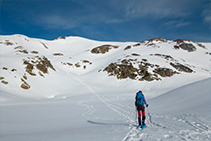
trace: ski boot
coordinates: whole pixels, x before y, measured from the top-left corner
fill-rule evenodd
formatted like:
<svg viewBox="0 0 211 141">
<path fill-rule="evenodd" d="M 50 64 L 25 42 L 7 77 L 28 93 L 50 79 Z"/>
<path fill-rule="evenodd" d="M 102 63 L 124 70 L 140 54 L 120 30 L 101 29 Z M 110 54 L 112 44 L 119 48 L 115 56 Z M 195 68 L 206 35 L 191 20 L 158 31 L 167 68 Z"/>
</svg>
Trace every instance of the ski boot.
<svg viewBox="0 0 211 141">
<path fill-rule="evenodd" d="M 146 125 L 144 121 L 143 120 L 141 127 L 142 129 L 146 127 Z"/>
</svg>

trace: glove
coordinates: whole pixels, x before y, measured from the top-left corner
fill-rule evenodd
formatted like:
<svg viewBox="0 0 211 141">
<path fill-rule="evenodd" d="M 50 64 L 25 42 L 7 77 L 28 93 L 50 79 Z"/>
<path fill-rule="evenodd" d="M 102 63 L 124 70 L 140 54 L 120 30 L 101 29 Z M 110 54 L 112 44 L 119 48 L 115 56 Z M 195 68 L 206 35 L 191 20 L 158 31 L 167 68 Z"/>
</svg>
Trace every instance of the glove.
<svg viewBox="0 0 211 141">
<path fill-rule="evenodd" d="M 148 105 L 147 103 L 146 107 L 150 106 Z"/>
</svg>

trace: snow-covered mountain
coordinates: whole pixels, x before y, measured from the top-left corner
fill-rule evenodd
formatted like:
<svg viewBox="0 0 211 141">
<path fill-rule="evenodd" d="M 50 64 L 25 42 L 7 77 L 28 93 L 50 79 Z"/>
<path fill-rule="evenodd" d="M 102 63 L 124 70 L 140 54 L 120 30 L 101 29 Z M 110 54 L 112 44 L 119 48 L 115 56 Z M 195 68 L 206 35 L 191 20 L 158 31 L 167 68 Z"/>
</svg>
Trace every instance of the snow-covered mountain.
<svg viewBox="0 0 211 141">
<path fill-rule="evenodd" d="M 150 89 L 156 90 L 157 95 L 183 85 L 210 77 L 211 75 L 211 43 L 199 43 L 181 39 L 172 41 L 159 38 L 152 39 L 140 42 L 109 42 L 95 41 L 79 37 L 61 37 L 51 41 L 40 39 L 30 38 L 23 35 L 12 35 L 10 36 L 0 36 L 0 57 L 1 91 L 20 96 L 29 97 L 50 97 L 78 94 L 86 92 L 87 87 L 83 87 L 86 83 L 107 92 L 112 92 L 113 88 L 118 88 L 120 93 L 121 91 L 132 92 L 139 89 L 148 91 L 150 97 L 157 96 Z"/>
<path fill-rule="evenodd" d="M 40 140 L 51 141 L 66 141 L 70 140 L 85 141 L 99 140 L 104 141 L 117 140 L 128 141 L 145 140 L 150 141 L 161 140 L 165 141 L 186 140 L 211 140 L 211 124 L 210 120 L 211 116 L 210 108 L 211 92 L 211 43 L 199 43 L 181 39 L 172 41 L 159 38 L 152 39 L 140 42 L 109 42 L 95 41 L 79 37 L 61 37 L 52 41 L 30 38 L 23 35 L 12 35 L 10 36 L 0 36 L 0 141 L 12 141 L 16 140 L 27 141 L 36 141 Z M 146 123 L 147 127 L 143 130 L 137 127 L 137 112 L 134 105 L 134 101 L 135 93 L 141 89 L 144 93 L 149 106 L 146 110 Z"/>
</svg>

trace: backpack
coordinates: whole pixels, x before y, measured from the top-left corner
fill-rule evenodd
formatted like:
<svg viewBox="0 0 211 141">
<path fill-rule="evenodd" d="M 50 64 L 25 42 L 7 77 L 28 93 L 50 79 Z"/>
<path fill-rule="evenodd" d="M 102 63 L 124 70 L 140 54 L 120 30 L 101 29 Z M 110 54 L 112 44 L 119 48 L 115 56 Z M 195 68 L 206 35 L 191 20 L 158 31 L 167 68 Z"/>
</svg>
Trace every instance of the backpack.
<svg viewBox="0 0 211 141">
<path fill-rule="evenodd" d="M 144 105 L 144 103 L 143 96 L 141 92 L 138 92 L 136 96 L 136 104 L 139 105 Z"/>
</svg>

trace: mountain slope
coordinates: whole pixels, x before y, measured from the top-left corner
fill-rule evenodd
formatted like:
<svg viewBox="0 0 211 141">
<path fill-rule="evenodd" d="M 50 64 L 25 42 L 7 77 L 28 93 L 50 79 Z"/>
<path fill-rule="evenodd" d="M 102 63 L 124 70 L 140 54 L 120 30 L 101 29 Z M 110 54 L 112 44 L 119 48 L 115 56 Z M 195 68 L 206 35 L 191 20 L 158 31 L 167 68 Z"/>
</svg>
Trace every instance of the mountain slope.
<svg viewBox="0 0 211 141">
<path fill-rule="evenodd" d="M 149 106 L 146 111 L 147 111 L 147 116 L 146 114 L 147 120 L 147 128 L 140 131 L 136 127 L 132 127 L 124 139 L 125 141 L 132 140 L 147 140 L 151 141 L 158 140 L 162 140 L 166 141 L 173 140 L 171 141 L 180 140 L 195 140 L 193 141 L 201 140 L 206 141 L 210 140 L 211 130 L 211 123 L 209 119 L 211 118 L 211 114 L 210 110 L 211 102 L 210 104 L 211 94 L 210 96 L 211 90 L 210 86 L 211 82 L 211 78 L 204 80 L 186 85 L 168 92 L 160 96 L 148 100 Z"/>
<path fill-rule="evenodd" d="M 138 43 L 134 42 L 105 42 L 95 41 L 79 37 L 61 37 L 55 40 L 50 41 L 41 39 L 30 38 L 22 35 L 13 35 L 9 36 L 1 36 L 0 46 L 1 52 L 0 51 L 1 58 L 0 67 L 1 91 L 20 96 L 29 97 L 46 97 L 50 98 L 61 95 L 70 95 L 84 93 L 88 90 L 80 85 L 75 78 L 82 81 L 88 85 L 102 89 L 111 93 L 113 88 L 119 89 L 119 92 L 133 92 L 134 90 L 141 89 L 148 91 L 150 97 L 156 96 L 152 90 L 158 91 L 157 95 L 183 85 L 210 77 L 210 73 L 211 43 L 198 43 L 186 40 L 181 40 L 170 41 L 165 39 L 157 38 Z M 173 83 L 180 80 L 180 83 Z"/>
<path fill-rule="evenodd" d="M 103 42 L 90 40 L 79 37 L 62 37 L 52 41 L 30 38 L 22 35 L 0 36 L 0 103 L 0 141 L 7 141 L 19 140 L 24 141 L 32 140 L 59 141 L 76 140 L 80 141 L 87 140 L 121 140 L 125 141 L 138 140 L 147 140 L 151 141 L 158 140 L 210 140 L 211 135 L 210 108 L 210 63 L 211 43 L 198 43 L 186 40 L 177 40 L 173 41 L 157 38 L 138 43 L 132 42 Z M 143 130 L 137 127 L 137 112 L 134 105 L 135 93 L 141 89 L 144 93 L 149 106 L 146 110 L 146 121 L 147 127 Z"/>
<path fill-rule="evenodd" d="M 151 110 L 153 113 L 166 114 L 173 114 L 173 115 L 177 113 L 183 114 L 196 113 L 204 113 L 211 114 L 209 109 L 211 106 L 211 101 L 210 103 L 211 95 L 210 96 L 211 88 L 210 86 L 211 82 L 211 78 L 205 80 L 189 84 L 181 87 L 177 89 L 175 89 L 155 98 L 149 101 L 153 105 L 149 105 L 152 107 Z"/>
<path fill-rule="evenodd" d="M 81 83 L 88 90 L 86 94 L 80 95 L 76 95 L 63 99 L 59 99 L 56 97 L 53 99 L 44 99 L 38 100 L 30 99 L 14 101 L 10 103 L 5 103 L 1 102 L 0 108 L 1 112 L 0 117 L 1 126 L 0 131 L 0 137 L 1 141 L 12 141 L 17 140 L 26 141 L 30 140 L 35 141 L 39 140 L 52 141 L 60 141 L 75 140 L 79 141 L 96 140 L 101 140 L 105 141 L 110 140 L 122 141 L 141 140 L 153 141 L 158 140 L 168 141 L 183 140 L 200 140 L 207 141 L 211 139 L 210 102 L 210 79 L 208 79 L 181 87 L 176 89 L 161 96 L 146 101 L 149 103 L 149 112 L 146 108 L 146 121 L 147 127 L 143 130 L 137 127 L 137 113 L 135 109 L 134 102 L 135 92 L 133 95 L 129 94 L 118 94 L 118 89 L 116 89 L 117 93 L 107 93 L 98 89 L 91 87 L 76 77 L 75 80 Z M 10 97 L 8 93 L 5 93 L 6 98 Z"/>
</svg>

